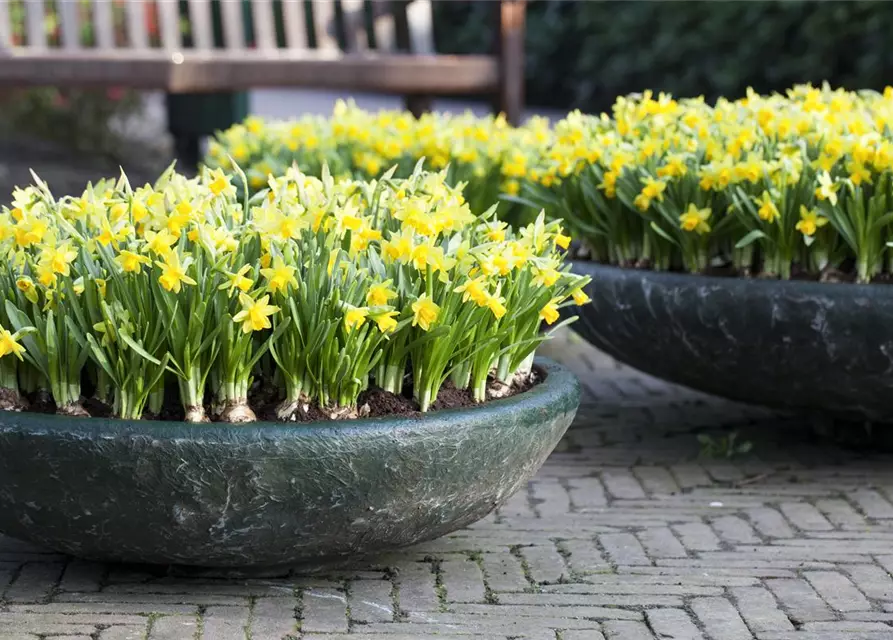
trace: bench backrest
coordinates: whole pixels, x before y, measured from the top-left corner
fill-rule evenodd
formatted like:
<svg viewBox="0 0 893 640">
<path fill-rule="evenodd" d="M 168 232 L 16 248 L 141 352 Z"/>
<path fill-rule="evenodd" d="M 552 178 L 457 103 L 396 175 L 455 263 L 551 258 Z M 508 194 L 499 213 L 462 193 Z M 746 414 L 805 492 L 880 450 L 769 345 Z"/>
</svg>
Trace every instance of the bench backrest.
<svg viewBox="0 0 893 640">
<path fill-rule="evenodd" d="M 122 52 L 158 48 L 173 51 L 189 48 L 208 51 L 219 48 L 239 51 L 249 46 L 259 50 L 284 48 L 296 50 L 311 49 L 356 52 L 372 49 L 383 52 L 404 51 L 420 54 L 434 53 L 431 0 L 413 0 L 393 3 L 388 0 L 185 0 L 189 10 L 181 13 L 180 0 L 0 0 L 0 49 L 71 50 L 90 48 Z"/>
</svg>

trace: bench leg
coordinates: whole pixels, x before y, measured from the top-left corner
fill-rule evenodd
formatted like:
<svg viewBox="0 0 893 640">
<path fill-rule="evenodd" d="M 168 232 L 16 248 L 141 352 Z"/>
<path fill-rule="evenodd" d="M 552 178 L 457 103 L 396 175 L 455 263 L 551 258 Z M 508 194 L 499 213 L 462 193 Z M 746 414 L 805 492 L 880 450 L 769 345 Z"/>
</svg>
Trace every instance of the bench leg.
<svg viewBox="0 0 893 640">
<path fill-rule="evenodd" d="M 404 103 L 405 109 L 411 113 L 414 117 L 418 118 L 423 114 L 431 111 L 433 102 L 431 96 L 419 95 L 408 95 L 404 97 Z"/>
<path fill-rule="evenodd" d="M 200 138 L 194 135 L 174 134 L 174 148 L 178 171 L 188 174 L 193 174 L 197 171 L 200 160 Z"/>
<path fill-rule="evenodd" d="M 498 109 L 504 113 L 510 124 L 520 126 L 523 115 L 525 70 L 525 22 L 526 0 L 501 0 L 498 4 L 498 19 L 497 52 L 500 63 L 500 83 L 497 101 Z"/>
</svg>

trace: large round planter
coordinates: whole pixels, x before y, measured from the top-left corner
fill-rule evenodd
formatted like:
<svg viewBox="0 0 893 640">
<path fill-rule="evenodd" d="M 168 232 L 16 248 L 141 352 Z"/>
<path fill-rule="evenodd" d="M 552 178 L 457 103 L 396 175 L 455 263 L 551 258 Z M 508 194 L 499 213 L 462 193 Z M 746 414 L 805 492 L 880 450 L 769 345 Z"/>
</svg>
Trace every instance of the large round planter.
<svg viewBox="0 0 893 640">
<path fill-rule="evenodd" d="M 619 360 L 652 375 L 702 391 L 740 401 L 780 408 L 813 411 L 838 418 L 883 421 L 893 421 L 893 286 L 863 285 L 712 277 L 616 268 L 577 260 L 572 270 L 593 277 L 587 291 L 593 303 L 573 310 L 581 316 L 574 328 L 593 345 Z"/>
<path fill-rule="evenodd" d="M 70 554 L 93 560 L 235 568 L 279 567 L 321 562 L 393 548 L 435 538 L 480 519 L 501 504 L 536 472 L 570 425 L 579 403 L 579 384 L 569 371 L 547 360 L 536 361 L 546 379 L 525 393 L 472 408 L 435 412 L 419 418 L 366 419 L 347 422 L 298 425 L 258 423 L 247 426 L 81 419 L 33 414 L 0 413 L 0 532 Z"/>
</svg>

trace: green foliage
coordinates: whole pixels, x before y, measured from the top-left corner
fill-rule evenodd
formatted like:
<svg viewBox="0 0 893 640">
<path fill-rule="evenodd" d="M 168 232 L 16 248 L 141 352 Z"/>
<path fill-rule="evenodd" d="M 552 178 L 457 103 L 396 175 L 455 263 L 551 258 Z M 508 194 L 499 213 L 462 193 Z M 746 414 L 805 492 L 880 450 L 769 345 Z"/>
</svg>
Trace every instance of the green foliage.
<svg viewBox="0 0 893 640">
<path fill-rule="evenodd" d="M 893 29 L 893 3 L 831 0 L 822 2 L 752 0 L 747 2 L 665 1 L 589 1 L 551 0 L 529 2 L 527 22 L 527 102 L 538 106 L 577 107 L 592 113 L 609 108 L 616 97 L 648 88 L 680 95 L 704 95 L 709 99 L 741 96 L 749 85 L 760 92 L 779 91 L 798 83 L 827 81 L 836 87 L 882 89 L 893 74 L 893 52 L 885 43 Z M 435 33 L 438 50 L 451 53 L 488 52 L 491 46 L 493 21 L 491 3 L 456 1 L 435 3 Z"/>
</svg>

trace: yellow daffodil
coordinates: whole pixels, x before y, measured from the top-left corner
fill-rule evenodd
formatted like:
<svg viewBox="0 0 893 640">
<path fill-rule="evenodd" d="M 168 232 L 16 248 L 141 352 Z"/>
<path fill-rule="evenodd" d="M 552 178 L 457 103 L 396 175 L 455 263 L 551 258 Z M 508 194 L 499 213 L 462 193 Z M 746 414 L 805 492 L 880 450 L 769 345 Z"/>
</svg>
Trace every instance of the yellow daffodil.
<svg viewBox="0 0 893 640">
<path fill-rule="evenodd" d="M 147 231 L 145 235 L 148 250 L 159 256 L 165 256 L 171 252 L 173 246 L 177 241 L 177 237 L 165 228 L 157 232 Z"/>
<path fill-rule="evenodd" d="M 242 328 L 243 334 L 270 328 L 271 323 L 269 318 L 280 310 L 277 306 L 269 305 L 269 295 L 265 295 L 257 300 L 245 293 L 239 293 L 239 301 L 242 309 L 233 316 L 233 321 L 237 323 L 242 323 Z"/>
<path fill-rule="evenodd" d="M 579 306 L 585 305 L 591 301 L 588 295 L 581 289 L 577 289 L 572 293 L 572 297 L 575 303 Z"/>
<path fill-rule="evenodd" d="M 25 348 L 19 343 L 14 335 L 4 328 L 0 327 L 0 358 L 5 356 L 11 354 L 23 360 L 22 354 L 25 352 Z"/>
<path fill-rule="evenodd" d="M 165 256 L 163 262 L 156 260 L 156 265 L 161 268 L 162 273 L 159 278 L 159 282 L 166 291 L 180 292 L 182 284 L 195 285 L 196 281 L 185 274 L 189 263 L 181 264 L 178 253 L 172 251 Z"/>
<path fill-rule="evenodd" d="M 141 273 L 142 265 L 147 264 L 151 264 L 151 260 L 147 257 L 127 250 L 122 250 L 115 258 L 115 260 L 121 267 L 124 272 L 133 273 Z"/>
<path fill-rule="evenodd" d="M 507 310 L 505 306 L 505 298 L 493 295 L 487 295 L 485 305 L 493 314 L 496 319 L 500 319 L 505 315 Z"/>
<path fill-rule="evenodd" d="M 814 236 L 818 229 L 826 225 L 830 221 L 826 218 L 821 216 L 814 210 L 807 209 L 805 206 L 801 205 L 800 212 L 800 219 L 795 226 L 796 230 L 801 232 L 805 236 L 810 237 Z"/>
<path fill-rule="evenodd" d="M 828 172 L 824 171 L 817 176 L 819 185 L 815 191 L 815 196 L 820 200 L 826 200 L 833 206 L 837 204 L 838 197 L 836 192 L 839 187 L 839 183 L 834 183 L 831 178 Z"/>
<path fill-rule="evenodd" d="M 758 214 L 759 218 L 770 223 L 775 222 L 780 216 L 780 212 L 772 200 L 770 193 L 767 191 L 763 191 L 759 199 L 754 198 L 754 201 L 759 205 Z"/>
<path fill-rule="evenodd" d="M 390 288 L 392 281 L 388 280 L 385 282 L 371 285 L 366 295 L 366 303 L 370 306 L 383 306 L 388 304 L 391 299 L 397 297 L 397 293 Z"/>
<path fill-rule="evenodd" d="M 411 306 L 414 315 L 413 317 L 412 326 L 420 326 L 424 331 L 428 331 L 433 323 L 437 321 L 440 311 L 440 307 L 429 298 L 426 294 L 422 294 Z"/>
<path fill-rule="evenodd" d="M 369 310 L 364 307 L 358 307 L 348 306 L 344 316 L 344 322 L 345 328 L 349 331 L 353 329 L 362 326 L 369 315 Z"/>
<path fill-rule="evenodd" d="M 383 333 L 389 333 L 395 330 L 398 324 L 396 318 L 398 312 L 392 310 L 390 311 L 386 311 L 376 314 L 373 318 L 377 325 L 379 330 Z"/>
<path fill-rule="evenodd" d="M 251 265 L 244 265 L 236 273 L 228 273 L 226 277 L 230 283 L 221 285 L 221 289 L 225 288 L 231 293 L 236 291 L 247 292 L 253 286 L 254 281 L 246 275 L 251 271 Z"/>
<path fill-rule="evenodd" d="M 38 300 L 38 296 L 34 281 L 29 277 L 23 276 L 16 279 L 16 286 L 25 296 L 31 303 L 36 304 Z"/>
<path fill-rule="evenodd" d="M 696 232 L 699 234 L 706 234 L 712 229 L 707 221 L 710 217 L 712 212 L 710 208 L 699 208 L 693 203 L 688 206 L 687 211 L 680 216 L 680 227 L 684 230 L 690 232 Z"/>
<path fill-rule="evenodd" d="M 541 319 L 545 320 L 547 324 L 553 324 L 559 317 L 559 312 L 556 299 L 552 299 L 540 310 L 539 315 Z"/>
<path fill-rule="evenodd" d="M 283 294 L 287 294 L 290 287 L 298 288 L 298 282 L 295 276 L 296 268 L 285 263 L 282 257 L 278 256 L 273 260 L 273 267 L 263 268 L 260 271 L 261 275 L 266 279 L 270 290 L 274 293 L 279 292 Z"/>
</svg>

